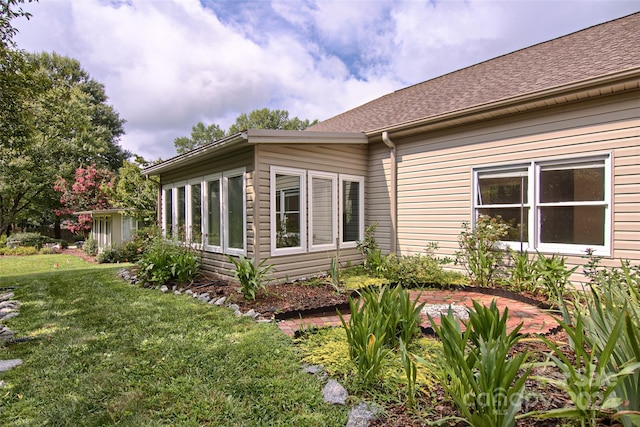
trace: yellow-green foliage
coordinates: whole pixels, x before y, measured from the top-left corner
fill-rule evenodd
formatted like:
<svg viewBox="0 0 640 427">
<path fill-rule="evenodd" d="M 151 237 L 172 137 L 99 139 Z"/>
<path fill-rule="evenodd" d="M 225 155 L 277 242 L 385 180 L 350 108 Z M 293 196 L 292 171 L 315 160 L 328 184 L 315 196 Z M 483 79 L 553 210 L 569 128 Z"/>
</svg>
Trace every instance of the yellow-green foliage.
<svg viewBox="0 0 640 427">
<path fill-rule="evenodd" d="M 355 366 L 349 356 L 349 348 L 347 343 L 345 330 L 342 328 L 332 328 L 328 329 L 322 329 L 315 333 L 307 334 L 296 341 L 303 355 L 302 362 L 312 365 L 322 365 L 329 374 L 333 376 L 343 376 L 355 371 Z"/>
<path fill-rule="evenodd" d="M 35 255 L 40 252 L 34 247 L 20 246 L 14 248 L 4 247 L 0 248 L 0 255 L 15 256 L 31 255 Z"/>
<path fill-rule="evenodd" d="M 355 290 L 363 288 L 370 286 L 381 286 L 390 282 L 386 279 L 382 278 L 375 278 L 367 276 L 358 275 L 358 276 L 349 277 L 344 283 L 346 289 Z"/>
<path fill-rule="evenodd" d="M 315 333 L 309 333 L 300 338 L 296 342 L 302 354 L 302 362 L 312 365 L 322 365 L 331 377 L 356 376 L 356 365 L 350 360 L 348 345 L 344 328 L 340 328 L 322 329 Z M 442 346 L 440 342 L 434 339 L 425 337 L 414 340 L 409 347 L 409 351 L 427 361 L 430 365 L 417 364 L 417 385 L 424 391 L 429 390 L 436 383 L 442 356 Z M 386 362 L 382 372 L 383 382 L 379 388 L 392 392 L 406 385 L 406 378 L 399 353 L 391 352 L 389 358 Z"/>
</svg>

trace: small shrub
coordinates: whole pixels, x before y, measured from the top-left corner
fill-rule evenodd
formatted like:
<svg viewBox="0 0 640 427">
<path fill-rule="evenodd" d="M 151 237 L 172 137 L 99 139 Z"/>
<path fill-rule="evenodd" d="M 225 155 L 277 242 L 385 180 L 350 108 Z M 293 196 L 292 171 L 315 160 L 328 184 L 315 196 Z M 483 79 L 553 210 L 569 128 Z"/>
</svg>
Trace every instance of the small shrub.
<svg viewBox="0 0 640 427">
<path fill-rule="evenodd" d="M 363 240 L 356 243 L 357 248 L 365 257 L 364 265 L 366 270 L 375 277 L 381 277 L 384 258 L 381 251 L 378 246 L 374 236 L 377 228 L 377 223 L 366 226 Z"/>
<path fill-rule="evenodd" d="M 36 255 L 39 253 L 38 249 L 34 247 L 24 246 L 12 248 L 8 247 L 0 248 L 0 255 L 13 256 L 17 256 Z"/>
<path fill-rule="evenodd" d="M 536 258 L 531 256 L 526 252 L 521 252 L 510 250 L 509 253 L 512 264 L 510 269 L 511 273 L 510 279 L 505 280 L 505 285 L 518 292 L 527 291 L 534 293 L 537 291 L 537 279 L 538 277 L 536 265 L 537 266 Z"/>
<path fill-rule="evenodd" d="M 568 269 L 565 263 L 566 259 L 565 257 L 555 254 L 549 257 L 543 255 L 545 254 L 538 253 L 537 260 L 535 264 L 535 269 L 537 277 L 537 281 L 540 291 L 548 298 L 560 304 L 564 297 L 570 276 L 574 273 L 578 266 Z"/>
<path fill-rule="evenodd" d="M 273 267 L 273 265 L 265 265 L 268 259 L 264 259 L 256 266 L 254 258 L 248 259 L 241 255 L 238 259 L 228 255 L 229 260 L 235 265 L 235 277 L 240 281 L 241 287 L 241 292 L 245 299 L 255 300 L 259 290 L 266 290 L 266 284 L 268 281 L 268 273 Z"/>
<path fill-rule="evenodd" d="M 120 257 L 117 249 L 110 247 L 104 247 L 96 256 L 96 261 L 99 263 L 120 263 Z"/>
<path fill-rule="evenodd" d="M 390 254 L 385 257 L 382 270 L 384 271 L 383 277 L 387 279 L 390 283 L 395 283 L 407 288 L 418 287 L 428 285 L 446 286 L 466 283 L 466 279 L 461 273 L 450 271 L 445 271 L 441 266 L 448 261 L 439 260 L 432 254 L 433 246 L 425 253 L 399 257 L 395 254 Z"/>
<path fill-rule="evenodd" d="M 11 248 L 15 248 L 21 246 L 34 247 L 39 250 L 45 243 L 49 243 L 52 239 L 37 233 L 24 232 L 26 233 L 19 233 L 13 234 L 8 237 L 6 241 L 6 246 Z"/>
<path fill-rule="evenodd" d="M 7 237 L 5 234 L 1 234 L 3 235 L 0 235 L 0 248 L 2 248 L 6 247 L 6 243 Z"/>
<path fill-rule="evenodd" d="M 480 215 L 476 221 L 473 230 L 468 222 L 463 223 L 463 230 L 458 238 L 460 250 L 456 252 L 456 263 L 464 266 L 471 280 L 476 286 L 485 287 L 493 285 L 498 278 L 504 274 L 504 264 L 505 252 L 501 246 L 501 241 L 507 236 L 510 226 L 499 217 L 491 217 L 487 215 Z"/>
<path fill-rule="evenodd" d="M 180 283 L 187 283 L 193 280 L 198 274 L 201 263 L 201 259 L 198 253 L 189 246 L 180 245 L 160 237 L 151 240 L 138 263 L 139 267 L 138 276 L 141 280 L 159 285 L 164 284 L 172 280 L 178 281 Z"/>
<path fill-rule="evenodd" d="M 442 341 L 445 361 L 442 374 L 442 384 L 466 422 L 473 426 L 514 426 L 516 413 L 520 410 L 526 380 L 530 372 L 530 367 L 525 369 L 525 363 L 529 355 L 528 351 L 512 354 L 512 348 L 522 337 L 517 335 L 522 323 L 507 335 L 506 328 L 508 309 L 501 315 L 494 301 L 489 307 L 485 307 L 474 301 L 474 309 L 469 311 L 470 318 L 463 333 L 459 323 L 450 310 L 447 316 L 442 316 L 440 326 L 430 317 L 432 327 Z"/>
<path fill-rule="evenodd" d="M 83 250 L 87 255 L 92 256 L 96 256 L 98 253 L 98 243 L 94 238 L 90 237 L 84 242 L 83 246 Z"/>
</svg>

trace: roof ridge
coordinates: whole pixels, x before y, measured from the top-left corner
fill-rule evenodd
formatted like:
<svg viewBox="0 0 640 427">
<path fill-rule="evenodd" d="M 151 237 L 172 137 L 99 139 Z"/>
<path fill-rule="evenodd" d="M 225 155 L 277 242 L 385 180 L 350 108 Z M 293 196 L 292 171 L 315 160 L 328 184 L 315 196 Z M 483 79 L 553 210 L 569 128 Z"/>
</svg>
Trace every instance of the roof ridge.
<svg viewBox="0 0 640 427">
<path fill-rule="evenodd" d="M 558 40 L 567 38 L 576 34 L 591 30 L 594 28 L 614 23 L 614 22 L 628 18 L 634 15 L 640 15 L 640 11 L 629 14 L 607 21 L 595 24 L 585 28 L 581 29 L 556 37 L 552 39 L 540 42 L 527 46 L 493 57 L 487 59 L 483 61 L 466 66 L 432 78 L 396 90 L 390 93 L 375 99 L 379 99 L 385 96 L 401 92 L 415 87 L 428 82 L 449 76 L 449 75 L 480 66 L 488 62 L 492 62 L 504 57 L 505 57 L 543 45 L 558 41 Z M 361 105 L 366 105 L 366 103 Z"/>
</svg>

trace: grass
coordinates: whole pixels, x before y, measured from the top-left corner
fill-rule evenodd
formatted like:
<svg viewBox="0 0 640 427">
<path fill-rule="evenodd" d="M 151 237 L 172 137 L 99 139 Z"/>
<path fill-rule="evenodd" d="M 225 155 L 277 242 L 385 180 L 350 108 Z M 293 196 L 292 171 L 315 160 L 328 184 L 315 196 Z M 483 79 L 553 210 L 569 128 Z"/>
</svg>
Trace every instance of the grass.
<svg viewBox="0 0 640 427">
<path fill-rule="evenodd" d="M 27 257 L 0 257 L 0 287 L 17 286 L 13 291 L 21 303 L 19 316 L 6 322 L 20 337 L 29 336 L 35 340 L 11 345 L 0 350 L 0 359 L 23 359 L 22 365 L 0 375 L 5 384 L 0 390 L 0 420 L 2 425 L 106 425 L 317 426 L 342 426 L 346 424 L 347 408 L 323 404 L 320 382 L 301 371 L 299 358 L 290 340 L 272 324 L 256 324 L 247 319 L 236 318 L 228 309 L 210 306 L 186 297 L 178 297 L 131 286 L 115 277 L 120 266 L 90 264 L 76 258 L 59 255 L 39 255 Z"/>
</svg>

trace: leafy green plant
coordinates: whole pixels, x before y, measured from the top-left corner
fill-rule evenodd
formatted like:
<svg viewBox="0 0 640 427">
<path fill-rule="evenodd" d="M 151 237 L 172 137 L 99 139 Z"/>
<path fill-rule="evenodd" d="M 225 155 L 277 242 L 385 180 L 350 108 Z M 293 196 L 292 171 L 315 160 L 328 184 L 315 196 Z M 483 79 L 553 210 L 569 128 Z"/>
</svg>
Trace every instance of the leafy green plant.
<svg viewBox="0 0 640 427">
<path fill-rule="evenodd" d="M 382 364 L 389 350 L 398 346 L 401 340 L 405 343 L 409 343 L 420 331 L 421 311 L 425 303 L 419 304 L 417 299 L 411 301 L 410 294 L 399 286 L 394 288 L 385 285 L 377 289 L 373 288 L 363 290 L 359 301 L 350 297 L 349 302 L 351 316 L 347 322 L 339 311 L 338 313 L 346 333 L 350 351 L 350 357 L 357 365 L 360 378 L 367 384 L 374 380 L 382 368 Z"/>
<path fill-rule="evenodd" d="M 456 263 L 464 266 L 472 282 L 477 286 L 484 287 L 491 286 L 500 276 L 504 275 L 504 261 L 506 252 L 502 248 L 501 241 L 507 236 L 510 226 L 502 220 L 500 216 L 492 217 L 485 215 L 480 215 L 477 219 L 473 228 L 468 222 L 463 223 L 463 230 L 458 238 L 460 250 L 456 251 Z"/>
<path fill-rule="evenodd" d="M 462 274 L 452 271 L 445 271 L 442 266 L 445 261 L 437 259 L 433 254 L 431 249 L 428 248 L 426 253 L 399 257 L 395 254 L 390 254 L 384 257 L 383 264 L 381 268 L 382 276 L 392 283 L 399 284 L 405 287 L 418 287 L 428 285 L 447 286 L 467 283 L 466 279 Z"/>
<path fill-rule="evenodd" d="M 584 313 L 583 320 L 584 328 L 596 360 L 604 359 L 603 353 L 619 319 L 624 318 L 624 325 L 608 360 L 607 372 L 617 372 L 620 367 L 635 361 L 640 361 L 640 266 L 630 266 L 629 261 L 621 261 L 621 268 L 601 269 L 598 265 L 598 259 L 589 263 L 591 284 L 587 299 L 581 304 L 573 304 Z M 640 425 L 640 369 L 636 369 L 617 383 L 615 394 L 622 399 L 622 404 L 617 408 L 624 426 Z"/>
<path fill-rule="evenodd" d="M 40 252 L 35 247 L 27 246 L 22 246 L 13 248 L 5 247 L 4 248 L 0 247 L 0 255 L 13 256 L 37 255 Z"/>
<path fill-rule="evenodd" d="M 194 279 L 199 272 L 201 264 L 201 258 L 199 254 L 189 246 L 178 244 L 160 237 L 156 237 L 150 242 L 147 247 L 138 263 L 139 268 L 138 273 L 138 277 L 142 280 L 158 285 L 166 283 L 172 280 L 176 280 L 180 283 L 186 283 Z"/>
<path fill-rule="evenodd" d="M 570 360 L 558 346 L 542 336 L 543 341 L 549 346 L 552 352 L 549 357 L 564 376 L 564 380 L 542 377 L 538 379 L 551 384 L 565 391 L 573 402 L 573 407 L 569 407 L 550 410 L 535 415 L 541 418 L 551 418 L 562 417 L 576 420 L 582 427 L 600 425 L 600 420 L 603 416 L 614 417 L 624 414 L 616 414 L 615 409 L 623 404 L 623 400 L 615 394 L 617 386 L 627 377 L 640 368 L 640 363 L 631 361 L 626 362 L 612 370 L 608 366 L 615 347 L 621 335 L 626 322 L 626 317 L 619 317 L 609 335 L 604 347 L 598 353 L 598 357 L 591 346 L 590 340 L 585 334 L 583 314 L 576 312 L 575 327 L 561 321 L 560 324 L 569 337 L 572 349 L 575 354 L 575 360 Z"/>
<path fill-rule="evenodd" d="M 527 252 L 524 252 L 509 250 L 510 259 L 512 264 L 510 269 L 511 275 L 510 279 L 505 280 L 505 284 L 516 292 L 527 291 L 534 293 L 537 289 L 537 278 L 538 276 L 536 267 L 537 265 L 535 256 L 531 257 Z"/>
<path fill-rule="evenodd" d="M 228 255 L 229 260 L 235 265 L 235 277 L 240 281 L 241 287 L 241 292 L 245 299 L 254 300 L 256 299 L 258 291 L 262 290 L 266 290 L 266 284 L 268 281 L 268 275 L 273 266 L 274 265 L 265 265 L 268 259 L 264 259 L 256 266 L 254 258 L 248 259 L 241 255 L 238 259 Z"/>
<path fill-rule="evenodd" d="M 407 382 L 407 399 L 409 408 L 413 408 L 415 405 L 415 398 L 417 390 L 417 368 L 416 364 L 402 339 L 400 339 L 400 347 L 399 345 L 401 359 Z"/>
<path fill-rule="evenodd" d="M 90 256 L 96 256 L 98 252 L 98 242 L 90 236 L 84 243 L 82 248 L 85 253 Z"/>
<path fill-rule="evenodd" d="M 51 239 L 38 233 L 26 232 L 21 233 L 16 233 L 9 236 L 6 240 L 6 246 L 11 248 L 15 248 L 20 246 L 33 247 L 37 249 L 41 249 L 44 244 L 53 241 Z"/>
<path fill-rule="evenodd" d="M 384 257 L 381 250 L 379 249 L 374 236 L 377 229 L 377 222 L 366 227 L 363 240 L 356 242 L 357 249 L 365 256 L 364 265 L 366 270 L 375 277 L 381 277 L 384 270 Z"/>
<path fill-rule="evenodd" d="M 578 266 L 568 269 L 565 263 L 566 258 L 557 254 L 550 256 L 546 256 L 542 253 L 538 253 L 535 268 L 538 285 L 544 296 L 560 304 L 564 297 L 570 277 L 576 270 Z"/>
<path fill-rule="evenodd" d="M 430 317 L 432 327 L 442 341 L 445 361 L 442 374 L 442 384 L 458 409 L 464 421 L 473 426 L 483 427 L 515 425 L 515 417 L 521 407 L 525 382 L 532 368 L 524 365 L 529 356 L 529 352 L 521 352 L 512 355 L 512 348 L 522 338 L 518 334 L 521 324 L 508 334 L 506 324 L 508 309 L 501 315 L 494 301 L 487 309 L 474 301 L 474 309 L 470 311 L 470 318 L 463 334 L 459 321 L 454 317 L 451 309 L 447 316 L 442 316 L 440 326 Z"/>
<path fill-rule="evenodd" d="M 332 258 L 329 273 L 329 282 L 333 287 L 337 291 L 342 291 L 340 273 L 338 257 L 336 254 L 336 257 Z"/>
</svg>

